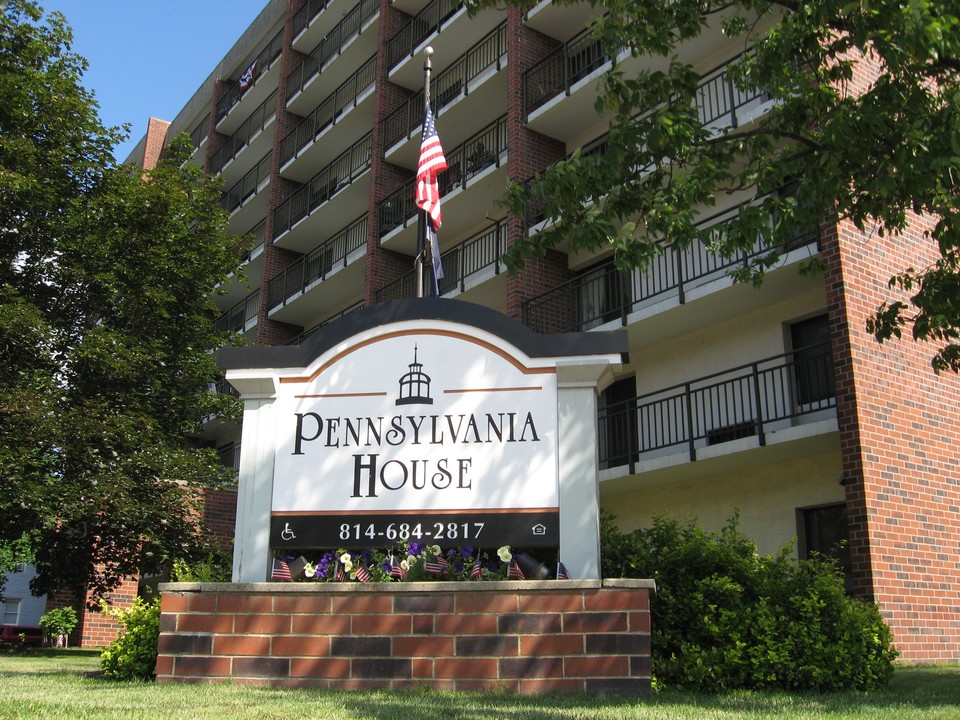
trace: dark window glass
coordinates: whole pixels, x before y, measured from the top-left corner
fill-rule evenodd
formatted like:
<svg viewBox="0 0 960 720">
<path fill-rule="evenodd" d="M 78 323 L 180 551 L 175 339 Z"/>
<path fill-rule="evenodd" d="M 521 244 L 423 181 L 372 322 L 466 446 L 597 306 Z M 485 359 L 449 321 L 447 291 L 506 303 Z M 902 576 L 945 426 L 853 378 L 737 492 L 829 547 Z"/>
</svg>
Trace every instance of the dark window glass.
<svg viewBox="0 0 960 720">
<path fill-rule="evenodd" d="M 830 349 L 830 331 L 827 315 L 822 315 L 792 324 L 790 328 L 795 367 L 796 400 L 798 405 L 803 406 L 816 405 L 834 397 L 835 389 Z"/>
</svg>

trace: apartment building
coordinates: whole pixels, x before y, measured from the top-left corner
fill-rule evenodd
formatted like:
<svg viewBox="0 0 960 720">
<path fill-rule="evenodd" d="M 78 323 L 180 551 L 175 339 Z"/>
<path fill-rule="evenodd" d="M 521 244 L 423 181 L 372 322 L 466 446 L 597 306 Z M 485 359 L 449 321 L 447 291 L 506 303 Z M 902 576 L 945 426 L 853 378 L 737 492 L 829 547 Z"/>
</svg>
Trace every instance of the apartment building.
<svg viewBox="0 0 960 720">
<path fill-rule="evenodd" d="M 608 122 L 594 111 L 598 80 L 611 63 L 585 30 L 590 4 L 488 10 L 472 18 L 448 0 L 271 0 L 171 124 L 154 123 L 130 160 L 147 163 L 175 134 L 190 133 L 195 149 L 190 162 L 222 177 L 230 230 L 256 238 L 244 261 L 245 280 L 233 282 L 218 299 L 221 325 L 256 344 L 294 344 L 344 315 L 382 302 L 413 297 L 417 225 L 413 185 L 423 117 L 424 47 L 433 46 L 432 103 L 449 168 L 441 177 L 443 211 L 441 296 L 493 308 L 543 333 L 626 328 L 631 352 L 615 382 L 602 393 L 597 421 L 601 501 L 625 529 L 642 526 L 658 514 L 686 516 L 714 529 L 738 513 L 740 526 L 767 553 L 797 539 L 797 553 L 838 552 L 852 592 L 880 603 L 905 658 L 920 661 L 960 660 L 960 483 L 958 465 L 960 387 L 955 376 L 936 376 L 929 367 L 930 348 L 907 341 L 880 346 L 864 330 L 865 320 L 885 297 L 887 278 L 896 270 L 936 257 L 917 229 L 900 239 L 865 237 L 845 221 L 802 231 L 760 289 L 732 283 L 727 270 L 749 257 L 724 259 L 703 246 L 666 251 L 647 272 L 619 273 L 608 256 L 556 251 L 534 260 L 518 276 L 507 273 L 499 257 L 514 240 L 545 228 L 535 208 L 519 219 L 497 204 L 509 179 L 525 180 L 576 150 L 602 153 Z M 719 131 L 752 123 L 771 107 L 764 95 L 734 91 L 725 69 L 744 50 L 713 29 L 680 50 L 701 73 L 699 111 Z M 242 441 L 238 427 L 211 422 L 207 439 L 231 465 Z M 746 198 L 731 196 L 703 214 L 703 226 L 723 223 Z M 802 277 L 796 270 L 803 260 L 819 255 L 829 268 L 824 276 Z M 625 71 L 652 61 L 643 57 L 624 60 Z"/>
</svg>

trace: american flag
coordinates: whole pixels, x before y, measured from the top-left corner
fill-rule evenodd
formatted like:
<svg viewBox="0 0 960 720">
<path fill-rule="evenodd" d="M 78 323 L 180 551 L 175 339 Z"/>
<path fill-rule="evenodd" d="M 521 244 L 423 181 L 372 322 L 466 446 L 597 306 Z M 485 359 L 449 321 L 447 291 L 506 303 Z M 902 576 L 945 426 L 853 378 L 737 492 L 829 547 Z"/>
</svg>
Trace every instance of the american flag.
<svg viewBox="0 0 960 720">
<path fill-rule="evenodd" d="M 424 567 L 425 571 L 429 574 L 438 575 L 444 574 L 447 568 L 448 562 L 443 556 L 437 556 L 434 560 L 425 562 Z"/>
<path fill-rule="evenodd" d="M 346 578 L 346 575 L 344 566 L 341 562 L 337 561 L 334 574 L 334 581 L 339 582 L 344 582 Z"/>
<path fill-rule="evenodd" d="M 282 559 L 274 558 L 272 566 L 271 577 L 272 580 L 285 581 L 291 581 L 292 578 L 288 563 Z"/>
<path fill-rule="evenodd" d="M 483 575 L 482 570 L 482 564 L 478 561 L 474 563 L 469 576 L 469 580 L 481 580 Z"/>
<path fill-rule="evenodd" d="M 356 574 L 356 578 L 358 582 L 365 583 L 371 581 L 371 574 L 366 566 L 360 565 L 357 569 Z"/>
<path fill-rule="evenodd" d="M 416 205 L 427 213 L 434 231 L 438 230 L 441 226 L 441 216 L 438 174 L 447 169 L 447 165 L 436 129 L 434 117 L 429 104 L 426 105 L 420 153 L 416 177 L 417 184 L 416 191 Z"/>
<path fill-rule="evenodd" d="M 391 558 L 391 576 L 401 581 L 406 581 L 407 577 L 407 571 L 396 558 Z"/>
<path fill-rule="evenodd" d="M 567 580 L 571 579 L 569 573 L 562 562 L 558 562 L 557 574 L 556 576 L 558 580 Z"/>
<path fill-rule="evenodd" d="M 521 580 L 525 580 L 525 576 L 518 564 L 515 560 L 510 563 L 508 567 L 508 571 L 507 575 L 508 579 Z"/>
<path fill-rule="evenodd" d="M 239 88 L 242 92 L 253 84 L 257 65 L 256 59 L 241 76 L 238 82 Z"/>
</svg>

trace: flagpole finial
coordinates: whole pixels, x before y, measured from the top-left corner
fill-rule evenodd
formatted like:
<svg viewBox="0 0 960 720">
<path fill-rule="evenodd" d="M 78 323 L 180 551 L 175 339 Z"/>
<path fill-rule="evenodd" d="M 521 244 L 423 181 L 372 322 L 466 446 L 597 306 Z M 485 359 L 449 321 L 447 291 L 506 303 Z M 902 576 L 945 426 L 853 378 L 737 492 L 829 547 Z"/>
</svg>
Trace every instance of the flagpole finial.
<svg viewBox="0 0 960 720">
<path fill-rule="evenodd" d="M 431 46 L 427 46 L 424 51 L 425 55 L 429 58 L 430 57 L 434 54 L 434 50 Z"/>
</svg>

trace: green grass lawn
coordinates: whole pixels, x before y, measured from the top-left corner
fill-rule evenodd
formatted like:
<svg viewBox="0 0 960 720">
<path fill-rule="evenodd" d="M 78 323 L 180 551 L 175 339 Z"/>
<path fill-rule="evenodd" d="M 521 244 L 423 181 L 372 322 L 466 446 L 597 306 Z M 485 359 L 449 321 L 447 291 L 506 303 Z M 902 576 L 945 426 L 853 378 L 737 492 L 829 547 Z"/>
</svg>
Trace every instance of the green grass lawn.
<svg viewBox="0 0 960 720">
<path fill-rule="evenodd" d="M 823 695 L 741 692 L 706 696 L 664 690 L 646 699 L 576 696 L 521 697 L 497 693 L 387 692 L 338 692 L 315 690 L 279 690 L 223 684 L 211 685 L 159 685 L 152 683 L 121 683 L 97 677 L 99 652 L 84 650 L 33 650 L 21 652 L 0 651 L 0 718 L 97 718 L 188 718 L 192 720 L 245 718 L 261 720 L 272 718 L 368 718 L 376 720 L 458 719 L 473 720 L 587 719 L 688 720 L 785 718 L 935 720 L 960 719 L 960 666 L 900 666 L 888 688 L 867 693 L 852 692 Z"/>
</svg>

